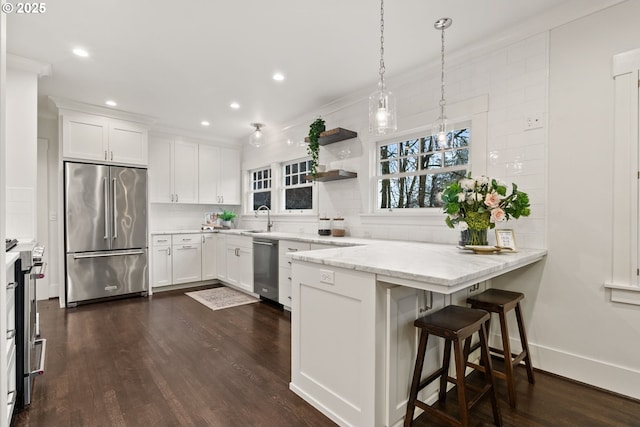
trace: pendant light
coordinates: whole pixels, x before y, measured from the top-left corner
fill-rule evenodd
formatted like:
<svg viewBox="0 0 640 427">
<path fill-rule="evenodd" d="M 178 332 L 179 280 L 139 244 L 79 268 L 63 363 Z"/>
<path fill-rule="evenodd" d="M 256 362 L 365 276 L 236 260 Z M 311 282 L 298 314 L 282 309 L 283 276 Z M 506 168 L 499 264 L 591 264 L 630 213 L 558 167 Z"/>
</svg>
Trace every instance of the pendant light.
<svg viewBox="0 0 640 427">
<path fill-rule="evenodd" d="M 250 125 L 254 127 L 255 131 L 251 134 L 249 140 L 249 144 L 257 148 L 258 148 L 265 144 L 263 132 L 261 131 L 261 127 L 263 127 L 266 125 L 259 123 L 250 123 Z"/>
<path fill-rule="evenodd" d="M 447 135 L 449 131 L 448 127 L 447 118 L 445 112 L 445 107 L 446 103 L 445 96 L 445 82 L 444 84 L 445 74 L 444 68 L 445 62 L 445 43 L 444 36 L 445 30 L 451 26 L 452 22 L 452 18 L 442 18 L 437 20 L 434 24 L 434 29 L 441 31 L 441 98 L 439 102 L 440 110 L 440 114 L 433 127 L 432 136 L 436 139 L 436 143 L 440 148 L 444 148 L 447 143 Z"/>
<path fill-rule="evenodd" d="M 397 130 L 396 111 L 396 102 L 395 97 L 391 92 L 386 90 L 384 79 L 385 68 L 384 61 L 384 0 L 381 0 L 380 7 L 380 54 L 379 77 L 378 89 L 369 96 L 369 129 L 372 134 L 382 135 L 395 132 Z"/>
</svg>

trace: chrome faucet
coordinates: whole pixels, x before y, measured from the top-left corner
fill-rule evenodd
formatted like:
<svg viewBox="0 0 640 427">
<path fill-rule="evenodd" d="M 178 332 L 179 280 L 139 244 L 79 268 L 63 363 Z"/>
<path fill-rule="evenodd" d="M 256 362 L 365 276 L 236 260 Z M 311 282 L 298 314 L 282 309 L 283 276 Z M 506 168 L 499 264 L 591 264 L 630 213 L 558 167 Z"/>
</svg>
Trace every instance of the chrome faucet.
<svg viewBox="0 0 640 427">
<path fill-rule="evenodd" d="M 265 205 L 260 205 L 255 211 L 255 216 L 257 219 L 258 213 L 258 211 L 262 210 L 266 210 L 267 212 L 267 232 L 270 232 L 273 225 L 273 222 L 271 222 L 270 217 L 270 209 L 269 207 Z"/>
</svg>

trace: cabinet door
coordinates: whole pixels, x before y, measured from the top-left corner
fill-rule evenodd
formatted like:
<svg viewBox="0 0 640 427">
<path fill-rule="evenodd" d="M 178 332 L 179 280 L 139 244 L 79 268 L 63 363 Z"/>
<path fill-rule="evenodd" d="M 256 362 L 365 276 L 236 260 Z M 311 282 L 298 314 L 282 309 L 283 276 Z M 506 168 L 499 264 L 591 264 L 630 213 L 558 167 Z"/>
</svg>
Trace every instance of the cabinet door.
<svg viewBox="0 0 640 427">
<path fill-rule="evenodd" d="M 218 194 L 218 180 L 220 157 L 220 149 L 216 147 L 200 144 L 199 149 L 198 185 L 199 201 L 200 204 L 220 204 L 221 200 Z"/>
<path fill-rule="evenodd" d="M 63 116 L 63 157 L 77 159 L 98 161 L 103 162 L 108 160 L 108 128 L 106 119 L 98 116 L 81 114 L 71 114 Z"/>
<path fill-rule="evenodd" d="M 226 251 L 226 260 L 227 264 L 226 269 L 226 282 L 233 285 L 239 286 L 240 280 L 240 269 L 239 252 L 240 248 L 236 246 L 227 246 Z"/>
<path fill-rule="evenodd" d="M 198 203 L 198 144 L 181 141 L 175 141 L 173 154 L 174 156 L 173 163 L 174 167 L 172 176 L 173 176 L 175 202 L 180 203 Z"/>
<path fill-rule="evenodd" d="M 238 275 L 238 281 L 237 286 L 246 290 L 250 292 L 254 292 L 253 267 L 253 254 L 252 249 L 243 248 L 239 248 L 238 253 L 238 266 L 239 270 Z"/>
<path fill-rule="evenodd" d="M 170 285 L 172 284 L 172 269 L 171 250 L 171 246 L 155 246 L 152 250 L 152 288 Z"/>
<path fill-rule="evenodd" d="M 198 241 L 198 244 L 178 245 L 172 246 L 172 255 L 173 261 L 172 265 L 173 269 L 173 283 L 176 284 L 200 281 L 201 279 L 201 245 Z"/>
<path fill-rule="evenodd" d="M 153 136 L 149 142 L 149 165 L 148 169 L 149 185 L 149 200 L 153 203 L 171 203 L 173 199 L 172 169 L 173 169 L 172 155 L 173 147 L 173 139 L 158 137 Z"/>
<path fill-rule="evenodd" d="M 217 278 L 217 270 L 216 266 L 217 262 L 216 251 L 216 240 L 214 234 L 202 234 L 202 280 L 208 280 Z"/>
<path fill-rule="evenodd" d="M 237 205 L 241 204 L 240 187 L 241 189 L 240 154 L 239 150 L 220 148 L 220 161 L 218 171 L 219 175 L 218 184 L 218 195 L 222 198 L 220 203 L 225 204 L 232 204 Z"/>
<path fill-rule="evenodd" d="M 217 277 L 222 280 L 227 280 L 227 255 L 226 240 L 226 236 L 218 234 L 215 239 L 216 245 L 216 257 Z"/>
<path fill-rule="evenodd" d="M 109 160 L 114 162 L 146 166 L 148 162 L 147 130 L 141 127 L 131 124 L 123 122 L 112 122 L 109 126 Z"/>
</svg>

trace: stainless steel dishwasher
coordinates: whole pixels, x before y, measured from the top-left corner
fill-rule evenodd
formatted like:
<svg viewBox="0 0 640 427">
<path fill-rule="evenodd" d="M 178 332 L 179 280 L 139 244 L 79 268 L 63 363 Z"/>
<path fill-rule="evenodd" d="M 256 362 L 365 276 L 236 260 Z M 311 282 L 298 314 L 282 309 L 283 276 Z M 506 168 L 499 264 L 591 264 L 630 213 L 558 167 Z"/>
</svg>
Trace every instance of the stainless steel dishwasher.
<svg viewBox="0 0 640 427">
<path fill-rule="evenodd" d="M 267 299 L 278 302 L 278 266 L 278 240 L 254 237 L 253 240 L 253 260 L 254 282 L 254 292 Z"/>
</svg>

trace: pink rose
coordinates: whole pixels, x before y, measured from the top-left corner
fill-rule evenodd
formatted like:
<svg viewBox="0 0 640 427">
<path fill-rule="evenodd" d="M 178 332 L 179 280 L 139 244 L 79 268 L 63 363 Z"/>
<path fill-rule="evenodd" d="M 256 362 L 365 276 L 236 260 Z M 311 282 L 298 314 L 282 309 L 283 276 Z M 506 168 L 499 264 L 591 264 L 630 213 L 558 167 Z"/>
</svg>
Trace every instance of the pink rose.
<svg viewBox="0 0 640 427">
<path fill-rule="evenodd" d="M 486 206 L 490 207 L 491 208 L 497 208 L 500 202 L 500 198 L 499 194 L 495 192 L 491 192 L 486 194 L 484 202 Z"/>
<path fill-rule="evenodd" d="M 493 223 L 501 222 L 501 221 L 505 220 L 506 216 L 505 211 L 501 208 L 496 208 L 492 210 L 491 211 L 490 222 Z"/>
</svg>

